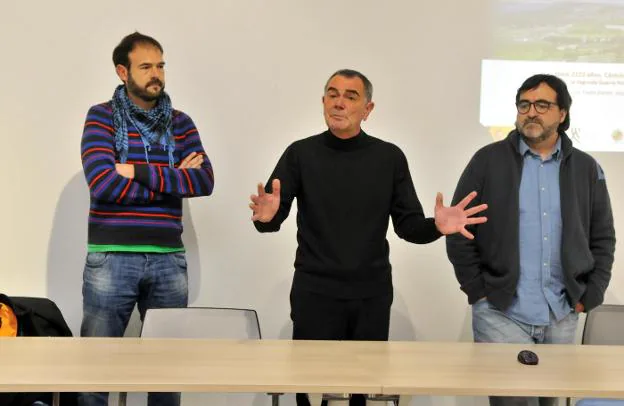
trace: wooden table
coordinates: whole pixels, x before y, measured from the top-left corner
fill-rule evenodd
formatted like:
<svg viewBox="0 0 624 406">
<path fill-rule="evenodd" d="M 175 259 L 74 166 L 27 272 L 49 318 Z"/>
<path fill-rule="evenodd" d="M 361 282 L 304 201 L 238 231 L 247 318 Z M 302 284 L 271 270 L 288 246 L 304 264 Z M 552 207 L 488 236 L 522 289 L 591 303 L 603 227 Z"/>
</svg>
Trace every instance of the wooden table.
<svg viewBox="0 0 624 406">
<path fill-rule="evenodd" d="M 287 393 L 300 392 L 327 393 L 337 392 L 380 393 L 381 387 L 373 372 L 364 367 L 340 342 L 295 342 L 287 340 L 200 340 L 178 339 L 100 338 L 16 338 L 0 340 L 0 392 L 80 392 L 84 391 L 123 392 L 283 392 Z"/>
<path fill-rule="evenodd" d="M 534 346 L 503 344 L 390 342 L 371 347 L 359 358 L 373 368 L 385 394 L 479 396 L 493 395 L 512 396 L 589 397 L 601 397 L 624 398 L 624 346 L 554 345 L 538 345 Z M 534 366 L 520 364 L 517 360 L 517 353 L 523 349 L 531 349 L 539 355 L 539 364 Z"/>
<path fill-rule="evenodd" d="M 532 347 L 541 359 L 538 366 L 522 366 L 515 357 L 526 346 L 502 344 L 443 343 L 425 342 L 348 342 L 269 340 L 212 340 L 101 338 L 0 338 L 0 392 L 71 392 L 94 391 L 133 392 L 243 392 L 372 393 L 414 395 L 468 395 L 472 396 L 503 395 L 570 397 L 624 397 L 624 347 L 604 346 L 542 345 Z"/>
</svg>

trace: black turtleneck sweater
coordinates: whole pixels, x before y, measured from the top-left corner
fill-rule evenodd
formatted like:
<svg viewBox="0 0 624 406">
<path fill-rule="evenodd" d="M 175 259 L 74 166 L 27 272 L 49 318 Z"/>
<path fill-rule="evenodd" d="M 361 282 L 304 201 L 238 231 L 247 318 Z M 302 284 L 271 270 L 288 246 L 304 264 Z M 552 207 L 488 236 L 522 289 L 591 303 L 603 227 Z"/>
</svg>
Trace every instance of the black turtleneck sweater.
<svg viewBox="0 0 624 406">
<path fill-rule="evenodd" d="M 271 181 L 276 178 L 281 181 L 281 204 L 276 216 L 269 223 L 253 222 L 260 233 L 278 231 L 282 222 L 287 218 L 294 198 L 297 198 L 297 246 L 293 287 L 344 299 L 353 299 L 371 297 L 392 292 L 391 267 L 389 260 L 389 247 L 386 237 L 390 216 L 397 236 L 412 243 L 429 243 L 441 237 L 432 218 L 425 218 L 414 188 L 405 156 L 397 146 L 368 135 L 363 132 L 350 139 L 341 139 L 327 132 L 294 142 L 286 149 L 267 183 L 267 192 L 271 192 Z"/>
</svg>

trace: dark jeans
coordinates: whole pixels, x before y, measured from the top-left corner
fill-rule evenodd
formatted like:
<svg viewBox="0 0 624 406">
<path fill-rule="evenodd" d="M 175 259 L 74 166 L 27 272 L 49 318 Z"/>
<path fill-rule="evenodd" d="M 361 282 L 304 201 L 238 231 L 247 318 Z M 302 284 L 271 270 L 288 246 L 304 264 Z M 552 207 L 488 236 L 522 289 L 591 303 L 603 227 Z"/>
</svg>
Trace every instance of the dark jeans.
<svg viewBox="0 0 624 406">
<path fill-rule="evenodd" d="M 387 341 L 389 333 L 390 310 L 393 299 L 392 293 L 370 298 L 358 299 L 339 299 L 300 289 L 293 289 L 290 296 L 291 308 L 291 318 L 293 322 L 293 339 L 308 340 L 346 340 Z M 366 401 L 364 395 L 353 394 L 349 402 L 349 406 L 364 406 Z M 296 398 L 298 406 L 311 406 L 306 394 L 297 393 Z M 327 406 L 327 402 L 323 401 L 323 406 Z"/>
</svg>

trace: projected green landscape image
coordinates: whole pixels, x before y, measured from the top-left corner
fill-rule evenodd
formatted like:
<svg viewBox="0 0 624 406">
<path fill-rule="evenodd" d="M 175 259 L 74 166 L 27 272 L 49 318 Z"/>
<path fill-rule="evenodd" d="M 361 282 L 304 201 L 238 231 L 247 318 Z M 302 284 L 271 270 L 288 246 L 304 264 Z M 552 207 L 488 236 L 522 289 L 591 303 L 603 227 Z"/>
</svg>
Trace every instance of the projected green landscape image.
<svg viewBox="0 0 624 406">
<path fill-rule="evenodd" d="M 624 1 L 617 0 L 499 0 L 499 6 L 492 17 L 494 22 L 492 36 L 494 40 L 491 59 L 522 60 L 619 63 L 624 62 Z"/>
</svg>

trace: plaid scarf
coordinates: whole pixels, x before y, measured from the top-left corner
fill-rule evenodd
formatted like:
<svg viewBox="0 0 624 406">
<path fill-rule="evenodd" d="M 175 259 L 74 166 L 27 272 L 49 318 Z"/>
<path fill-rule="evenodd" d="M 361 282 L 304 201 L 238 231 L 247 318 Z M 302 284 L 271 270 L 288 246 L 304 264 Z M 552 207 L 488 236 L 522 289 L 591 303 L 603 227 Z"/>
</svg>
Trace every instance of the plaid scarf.
<svg viewBox="0 0 624 406">
<path fill-rule="evenodd" d="M 153 109 L 145 110 L 137 106 L 128 98 L 124 85 L 119 85 L 116 89 L 112 98 L 113 124 L 115 131 L 115 146 L 119 154 L 121 163 L 126 163 L 128 154 L 128 123 L 132 124 L 138 131 L 144 145 L 146 162 L 150 163 L 148 154 L 152 145 L 159 145 L 168 152 L 170 167 L 174 167 L 174 158 L 175 144 L 172 129 L 172 108 L 170 98 L 164 91 Z"/>
</svg>

